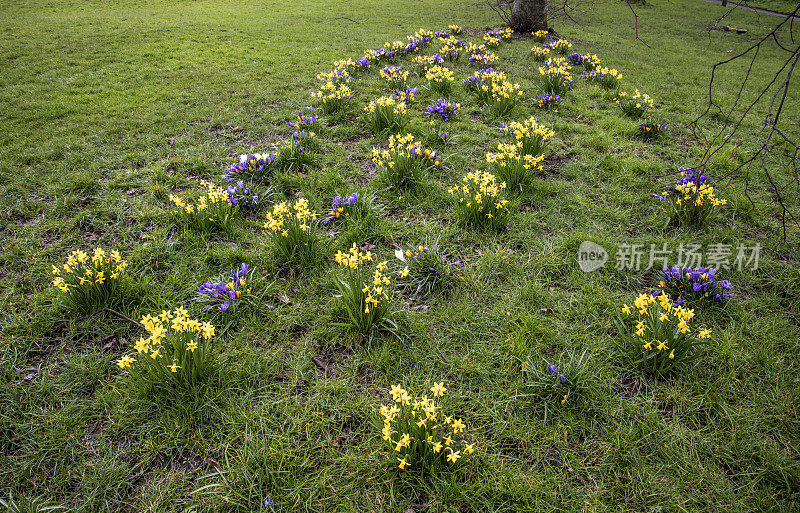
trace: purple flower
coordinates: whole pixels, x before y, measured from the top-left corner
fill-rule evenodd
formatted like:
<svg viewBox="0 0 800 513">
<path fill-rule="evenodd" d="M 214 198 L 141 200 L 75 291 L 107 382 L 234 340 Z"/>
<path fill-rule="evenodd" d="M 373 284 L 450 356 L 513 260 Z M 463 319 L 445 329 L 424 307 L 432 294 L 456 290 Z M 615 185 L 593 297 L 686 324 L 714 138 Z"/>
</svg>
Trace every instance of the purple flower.
<svg viewBox="0 0 800 513">
<path fill-rule="evenodd" d="M 392 99 L 404 101 L 408 103 L 413 101 L 418 92 L 418 88 L 414 88 L 407 86 L 403 89 L 394 89 L 394 91 L 391 95 Z"/>
<path fill-rule="evenodd" d="M 549 367 L 549 369 L 553 374 L 557 374 L 558 372 L 556 365 L 551 364 Z"/>
<path fill-rule="evenodd" d="M 231 183 L 235 181 L 241 181 L 241 177 L 248 177 L 257 182 L 268 182 L 271 177 L 271 166 L 277 158 L 277 154 L 267 154 L 263 155 L 257 154 L 249 154 L 245 155 L 241 155 L 238 163 L 231 165 L 226 171 L 226 182 Z"/>
<path fill-rule="evenodd" d="M 326 226 L 329 224 L 342 217 L 348 217 L 356 207 L 360 198 L 359 194 L 354 192 L 348 197 L 346 201 L 340 196 L 338 195 L 333 198 L 331 210 L 328 216 L 323 221 L 323 225 Z"/>
<path fill-rule="evenodd" d="M 230 303 L 229 301 L 225 301 L 219 307 L 222 312 L 228 312 L 228 311 L 230 307 Z"/>
<path fill-rule="evenodd" d="M 567 56 L 567 57 L 571 64 L 576 65 L 578 65 L 583 64 L 587 57 L 585 54 L 579 53 L 574 53 Z"/>
<path fill-rule="evenodd" d="M 566 378 L 562 373 L 559 378 L 561 384 L 565 384 L 566 380 Z"/>
<path fill-rule="evenodd" d="M 319 118 L 315 116 L 308 116 L 304 115 L 302 111 L 298 111 L 298 116 L 295 122 L 287 122 L 287 126 L 289 126 L 300 129 L 300 128 L 312 126 Z M 305 107 L 308 109 L 309 107 Z"/>
<path fill-rule="evenodd" d="M 429 116 L 438 114 L 444 121 L 449 121 L 452 116 L 460 109 L 460 105 L 454 102 L 450 102 L 443 99 L 439 99 L 432 105 L 427 108 L 427 115 Z"/>
<path fill-rule="evenodd" d="M 549 109 L 550 107 L 557 106 L 563 102 L 564 98 L 557 94 L 544 94 L 535 96 L 535 102 L 539 107 Z"/>
</svg>

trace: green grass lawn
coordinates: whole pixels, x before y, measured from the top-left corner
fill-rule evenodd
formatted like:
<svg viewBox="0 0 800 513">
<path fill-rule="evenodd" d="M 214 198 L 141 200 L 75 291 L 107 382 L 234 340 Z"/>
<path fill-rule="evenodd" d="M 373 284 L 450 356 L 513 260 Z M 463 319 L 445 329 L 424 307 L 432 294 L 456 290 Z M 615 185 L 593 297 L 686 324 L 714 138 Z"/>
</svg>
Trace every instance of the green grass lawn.
<svg viewBox="0 0 800 513">
<path fill-rule="evenodd" d="M 443 165 L 415 192 L 400 194 L 384 187 L 370 158 L 372 148 L 386 146 L 386 136 L 374 137 L 357 116 L 370 99 L 387 93 L 374 68 L 351 85 L 356 95 L 347 118 L 324 117 L 312 168 L 282 175 L 273 199 L 306 198 L 314 211 L 325 214 L 334 195 L 355 192 L 374 197 L 378 222 L 326 230 L 317 266 L 293 273 L 277 260 L 263 231 L 265 213 L 239 220 L 230 234 L 209 235 L 180 227 L 170 213 L 167 194 L 199 189 L 198 179 L 217 181 L 241 153 L 270 151 L 301 107 L 316 105 L 317 73 L 331 70 L 332 63 L 413 33 L 461 24 L 470 42 L 500 24 L 491 11 L 475 2 L 419 0 L 405 4 L 367 1 L 183 1 L 91 2 L 34 0 L 0 5 L 0 452 L 0 496 L 79 511 L 263 511 L 266 496 L 282 511 L 796 511 L 800 505 L 800 274 L 797 226 L 783 239 L 774 196 L 760 170 L 734 176 L 719 181 L 716 192 L 729 201 L 719 218 L 702 231 L 668 225 L 664 207 L 652 196 L 703 155 L 703 139 L 719 129 L 720 117 L 703 120 L 696 140 L 687 126 L 706 106 L 710 68 L 769 31 L 777 20 L 738 9 L 725 19 L 748 33 L 707 31 L 720 7 L 695 0 L 655 1 L 637 8 L 642 43 L 634 40 L 633 18 L 623 2 L 600 2 L 579 18 L 585 25 L 555 24 L 558 34 L 622 72 L 624 90 L 639 89 L 655 98 L 655 116 L 668 124 L 666 136 L 651 143 L 635 137 L 638 122 L 622 116 L 610 93 L 578 79 L 558 113 L 532 107 L 538 64 L 530 58 L 531 39 L 518 37 L 499 46 L 494 65 L 522 87 L 524 101 L 505 119 L 491 119 L 460 85 L 475 69 L 463 60 L 453 65 L 461 113 L 445 127 L 456 137 L 450 145 L 428 141 L 424 109 L 438 98 L 414 75 L 408 83 L 421 89 L 407 129 L 441 152 Z M 51 265 L 60 265 L 72 250 L 98 247 L 120 249 L 135 283 L 117 310 L 134 319 L 183 306 L 199 317 L 196 288 L 246 261 L 254 270 L 260 307 L 215 338 L 212 376 L 189 393 L 169 394 L 137 386 L 115 363 L 142 334 L 131 323 L 105 312 L 85 319 L 66 310 L 51 284 Z M 696 362 L 661 380 L 643 376 L 624 356 L 623 339 L 614 324 L 622 305 L 658 286 L 658 269 L 580 271 L 576 253 L 585 239 L 602 244 L 612 256 L 624 245 L 761 244 L 759 268 L 721 271 L 734 284 L 734 299 L 698 312 L 696 323 L 713 329 L 711 343 Z M 465 263 L 452 289 L 421 297 L 396 293 L 398 331 L 363 338 L 336 324 L 333 282 L 340 272 L 332 256 L 354 243 L 371 243 L 374 254 L 396 266 L 395 249 L 435 243 Z M 484 156 L 502 140 L 501 122 L 531 116 L 556 131 L 548 163 L 529 189 L 511 195 L 509 229 L 490 234 L 456 224 L 449 189 L 468 171 L 488 169 Z M 395 383 L 421 395 L 436 382 L 445 382 L 447 408 L 463 419 L 478 450 L 447 473 L 400 472 L 374 424 Z M 544 405 L 529 398 L 522 360 L 558 359 L 572 351 L 587 354 L 590 392 L 581 403 Z M 711 176 L 726 176 L 753 148 L 747 140 L 764 117 L 762 105 L 737 136 L 743 150 L 724 149 L 709 164 Z M 785 57 L 769 45 L 752 73 L 756 83 L 766 83 Z M 717 99 L 732 102 L 744 67 L 737 65 L 721 74 Z M 790 177 L 789 147 L 776 146 L 768 165 L 779 179 Z M 790 90 L 785 118 L 800 118 L 796 91 Z M 788 195 L 791 208 L 800 208 L 800 197 Z"/>
</svg>

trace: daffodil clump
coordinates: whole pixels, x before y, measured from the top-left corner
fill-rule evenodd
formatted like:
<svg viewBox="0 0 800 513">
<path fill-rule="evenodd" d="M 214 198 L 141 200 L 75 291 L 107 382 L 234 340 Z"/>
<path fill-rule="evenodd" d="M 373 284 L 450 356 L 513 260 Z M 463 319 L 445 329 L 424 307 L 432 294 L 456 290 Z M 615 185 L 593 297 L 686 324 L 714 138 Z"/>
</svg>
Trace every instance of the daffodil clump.
<svg viewBox="0 0 800 513">
<path fill-rule="evenodd" d="M 169 194 L 169 200 L 175 206 L 173 213 L 177 220 L 187 227 L 207 232 L 217 230 L 227 231 L 232 227 L 233 221 L 238 211 L 238 207 L 232 204 L 227 189 L 218 186 L 202 179 L 199 184 L 206 189 L 195 199 L 191 196 L 185 199 L 173 194 Z"/>
<path fill-rule="evenodd" d="M 598 68 L 600 64 L 600 60 L 598 56 L 594 54 L 584 54 L 583 58 L 581 63 L 586 71 L 591 71 Z"/>
<path fill-rule="evenodd" d="M 637 119 L 641 117 L 650 109 L 654 108 L 654 103 L 652 99 L 649 95 L 642 93 L 636 88 L 635 92 L 631 95 L 624 91 L 620 91 L 614 99 L 615 102 L 626 116 Z"/>
<path fill-rule="evenodd" d="M 372 148 L 372 159 L 382 170 L 383 177 L 392 188 L 399 189 L 411 189 L 421 180 L 424 173 L 439 166 L 438 153 L 428 148 L 423 148 L 419 142 L 415 142 L 413 134 L 406 134 L 405 136 L 395 135 L 390 136 L 388 149 L 382 149 Z"/>
<path fill-rule="evenodd" d="M 119 369 L 127 369 L 133 379 L 141 384 L 165 385 L 171 388 L 179 388 L 193 385 L 205 377 L 209 369 L 210 343 L 215 334 L 215 327 L 210 323 L 190 318 L 186 309 L 179 307 L 173 311 L 164 311 L 158 316 L 144 315 L 140 321 L 149 336 L 140 338 L 134 345 L 135 352 L 122 356 L 117 362 Z"/>
<path fill-rule="evenodd" d="M 397 328 L 392 319 L 394 311 L 390 301 L 391 297 L 391 280 L 387 271 L 387 261 L 382 261 L 376 264 L 373 271 L 366 267 L 374 263 L 371 251 L 362 252 L 354 243 L 348 252 L 338 251 L 335 256 L 335 262 L 346 269 L 345 275 L 336 279 L 335 283 L 338 291 L 337 298 L 341 316 L 347 320 L 341 324 L 352 328 L 364 336 L 383 328 Z"/>
<path fill-rule="evenodd" d="M 478 103 L 484 105 L 492 115 L 498 117 L 507 115 L 516 105 L 522 94 L 519 84 L 510 82 L 504 73 L 495 71 L 491 67 L 474 72 L 473 77 L 465 78 L 464 83 L 469 91 L 475 93 Z"/>
<path fill-rule="evenodd" d="M 595 83 L 608 90 L 612 90 L 618 88 L 623 75 L 615 69 L 608 68 L 600 66 L 590 71 L 584 71 L 582 75 L 585 80 Z"/>
<path fill-rule="evenodd" d="M 727 200 L 717 197 L 715 190 L 715 183 L 710 181 L 706 175 L 695 171 L 690 168 L 681 167 L 679 180 L 660 195 L 652 194 L 671 207 L 671 218 L 685 226 L 701 228 L 716 215 L 720 207 L 727 204 Z"/>
<path fill-rule="evenodd" d="M 498 152 L 488 152 L 486 155 L 486 162 L 493 165 L 495 175 L 510 187 L 515 188 L 530 184 L 533 174 L 536 170 L 543 171 L 543 165 L 544 155 L 534 155 L 521 153 L 522 142 L 508 144 L 502 143 L 498 144 Z"/>
<path fill-rule="evenodd" d="M 409 71 L 403 70 L 397 66 L 387 66 L 379 70 L 379 76 L 388 82 L 392 89 L 397 88 L 404 87 L 407 79 L 409 75 Z"/>
<path fill-rule="evenodd" d="M 563 39 L 559 39 L 546 44 L 544 46 L 551 49 L 559 54 L 566 55 L 572 47 L 572 44 L 568 41 Z"/>
<path fill-rule="evenodd" d="M 379 62 L 389 60 L 393 60 L 397 56 L 397 52 L 390 50 L 386 48 L 381 48 L 376 50 L 372 49 L 365 50 L 364 55 L 364 59 L 371 60 L 375 62 Z"/>
<path fill-rule="evenodd" d="M 572 89 L 573 80 L 569 65 L 565 63 L 557 62 L 552 62 L 538 68 L 539 74 L 538 86 L 544 94 L 551 95 L 562 95 Z"/>
<path fill-rule="evenodd" d="M 272 212 L 267 213 L 267 219 L 264 227 L 271 238 L 277 257 L 282 261 L 294 266 L 309 268 L 316 262 L 319 242 L 316 221 L 317 214 L 309 210 L 306 198 L 300 198 L 292 205 L 286 202 L 274 205 Z"/>
<path fill-rule="evenodd" d="M 551 129 L 538 123 L 533 116 L 521 123 L 514 121 L 502 124 L 502 129 L 505 134 L 512 136 L 519 149 L 519 154 L 536 156 L 544 154 L 548 141 L 555 136 L 555 132 Z"/>
<path fill-rule="evenodd" d="M 483 37 L 483 41 L 484 41 L 483 45 L 487 48 L 494 48 L 499 47 L 502 41 L 502 37 L 490 33 L 486 33 Z"/>
<path fill-rule="evenodd" d="M 424 55 L 417 56 L 412 59 L 412 62 L 417 65 L 421 74 L 424 74 L 428 68 L 438 65 L 442 65 L 444 63 L 444 59 L 440 56 L 439 52 L 430 56 L 422 56 Z"/>
<path fill-rule="evenodd" d="M 455 197 L 457 214 L 461 223 L 483 228 L 487 228 L 496 230 L 504 227 L 508 214 L 507 200 L 503 198 L 503 192 L 506 187 L 506 182 L 498 183 L 495 175 L 487 172 L 475 171 L 467 174 L 463 177 L 461 184 L 450 188 L 448 192 Z"/>
<path fill-rule="evenodd" d="M 321 110 L 326 114 L 332 114 L 344 111 L 349 105 L 353 98 L 353 91 L 344 83 L 338 83 L 333 81 L 329 81 L 322 84 L 319 91 L 315 95 L 320 101 Z"/>
<path fill-rule="evenodd" d="M 408 121 L 406 104 L 402 101 L 397 100 L 390 96 L 385 96 L 372 100 L 364 109 L 363 117 L 367 125 L 377 134 L 387 132 L 397 132 L 404 129 Z"/>
<path fill-rule="evenodd" d="M 437 398 L 444 396 L 447 390 L 442 383 L 436 383 L 431 389 L 432 399 L 424 395 L 418 397 L 412 396 L 398 384 L 391 387 L 391 403 L 381 406 L 379 413 L 382 424 L 382 436 L 387 445 L 391 462 L 401 470 L 414 470 L 429 471 L 438 467 L 450 468 L 461 459 L 475 452 L 474 443 L 470 444 L 465 438 L 466 426 L 462 419 L 447 415 L 440 404 L 437 404 Z"/>
<path fill-rule="evenodd" d="M 443 96 L 447 96 L 451 94 L 453 90 L 453 85 L 454 77 L 452 71 L 445 67 L 436 65 L 427 69 L 425 75 L 426 81 L 428 79 L 430 90 Z"/>
<path fill-rule="evenodd" d="M 341 72 L 348 75 L 347 81 L 353 80 L 353 78 L 349 75 L 358 72 L 364 72 L 369 70 L 372 66 L 372 62 L 365 56 L 358 60 L 346 59 L 339 60 L 334 62 L 334 68 L 336 72 Z M 318 75 L 316 77 L 324 82 L 325 80 Z"/>
<path fill-rule="evenodd" d="M 514 33 L 513 29 L 509 28 L 511 27 L 507 27 L 503 29 L 499 29 L 491 33 L 500 37 L 504 40 L 508 40 L 512 38 Z"/>
<path fill-rule="evenodd" d="M 629 335 L 629 340 L 626 344 L 631 353 L 634 365 L 653 376 L 662 376 L 669 373 L 679 364 L 692 362 L 698 355 L 697 349 L 704 339 L 711 338 L 711 330 L 707 329 L 693 331 L 688 322 L 694 318 L 694 310 L 675 305 L 672 298 L 667 292 L 655 295 L 640 294 L 634 302 L 633 306 L 623 305 L 622 312 L 627 316 L 638 315 L 634 332 Z"/>
<path fill-rule="evenodd" d="M 81 250 L 75 250 L 70 253 L 65 263 L 60 267 L 53 265 L 51 273 L 54 277 L 52 284 L 60 291 L 63 302 L 69 309 L 81 313 L 89 313 L 91 309 L 106 306 L 112 306 L 120 297 L 125 269 L 128 267 L 128 262 L 123 260 L 119 252 L 115 249 L 108 253 L 100 247 L 94 249 L 92 256 Z"/>
<path fill-rule="evenodd" d="M 531 50 L 531 54 L 534 60 L 537 61 L 543 62 L 548 59 L 551 52 L 550 48 L 542 47 L 532 47 Z"/>
<path fill-rule="evenodd" d="M 496 61 L 498 58 L 494 53 L 487 49 L 485 45 L 480 45 L 477 50 L 470 53 L 469 62 L 474 65 L 484 65 L 489 64 Z"/>
<path fill-rule="evenodd" d="M 536 42 L 540 43 L 544 43 L 550 31 L 546 30 L 540 30 L 538 31 L 532 32 L 533 40 Z"/>
<path fill-rule="evenodd" d="M 415 292 L 419 294 L 427 294 L 437 289 L 444 288 L 451 282 L 455 268 L 461 268 L 464 264 L 459 260 L 448 260 L 448 256 L 443 252 L 437 244 L 433 244 L 429 247 L 421 245 L 414 249 L 403 250 L 399 249 L 395 252 L 395 256 L 404 263 L 405 267 L 397 272 L 400 279 L 415 288 Z"/>
<path fill-rule="evenodd" d="M 465 49 L 467 45 L 465 41 L 456 38 L 451 36 L 443 41 L 443 44 L 439 50 L 438 54 L 445 60 L 451 62 L 460 60 L 461 51 Z"/>
<path fill-rule="evenodd" d="M 316 79 L 323 83 L 321 84 L 331 83 L 337 85 L 345 84 L 353 80 L 348 71 L 354 68 L 355 62 L 349 59 L 336 61 L 334 64 L 334 70 L 329 72 L 321 72 L 316 75 Z"/>
<path fill-rule="evenodd" d="M 463 79 L 463 83 L 469 92 L 475 94 L 479 103 L 484 104 L 488 103 L 489 94 L 489 82 L 494 80 L 503 81 L 507 80 L 504 72 L 496 71 L 491 67 L 474 71 L 473 76 Z"/>
</svg>

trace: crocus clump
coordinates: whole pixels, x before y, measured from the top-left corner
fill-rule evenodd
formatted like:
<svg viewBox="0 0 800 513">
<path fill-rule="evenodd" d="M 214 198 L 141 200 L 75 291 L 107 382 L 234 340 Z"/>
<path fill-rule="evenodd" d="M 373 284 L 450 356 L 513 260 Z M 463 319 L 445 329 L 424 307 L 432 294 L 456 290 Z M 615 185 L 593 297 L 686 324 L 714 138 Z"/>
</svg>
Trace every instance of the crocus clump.
<svg viewBox="0 0 800 513">
<path fill-rule="evenodd" d="M 459 268 L 463 266 L 461 260 L 448 260 L 447 254 L 443 252 L 437 244 L 433 244 L 429 247 L 420 245 L 415 249 L 404 250 L 400 249 L 394 253 L 400 260 L 406 264 L 404 268 L 397 273 L 400 278 L 406 281 L 415 288 L 417 293 L 427 294 L 438 288 L 447 286 L 452 277 L 453 268 Z"/>
<path fill-rule="evenodd" d="M 675 308 L 687 301 L 694 302 L 702 300 L 707 300 L 715 302 L 722 302 L 733 295 L 729 292 L 733 287 L 728 280 L 716 281 L 718 271 L 714 268 L 701 266 L 695 269 L 688 267 L 672 267 L 664 266 L 664 277 L 659 284 L 660 289 L 652 293 L 656 297 L 665 292 L 677 298 L 672 304 Z"/>
<path fill-rule="evenodd" d="M 259 206 L 259 195 L 246 186 L 243 181 L 239 180 L 235 185 L 229 185 L 227 189 L 230 203 L 235 206 L 240 206 L 241 208 L 253 211 L 257 210 Z"/>
<path fill-rule="evenodd" d="M 638 133 L 640 137 L 646 140 L 651 140 L 660 137 L 666 131 L 667 125 L 665 122 L 660 123 L 656 121 L 648 119 L 638 125 Z"/>
<path fill-rule="evenodd" d="M 544 94 L 540 95 L 536 95 L 534 98 L 534 103 L 537 107 L 542 108 L 548 110 L 552 108 L 557 108 L 564 101 L 563 97 L 557 94 Z"/>
<path fill-rule="evenodd" d="M 415 99 L 418 92 L 418 88 L 409 86 L 405 86 L 405 89 L 395 89 L 394 91 L 390 96 L 391 99 L 395 100 L 399 103 L 408 104 L 412 103 Z"/>
<path fill-rule="evenodd" d="M 287 122 L 287 126 L 296 128 L 300 130 L 310 128 L 318 121 L 318 117 L 314 116 L 306 115 L 301 111 L 299 111 L 296 120 Z M 306 109 L 311 109 L 311 107 L 306 107 Z"/>
<path fill-rule="evenodd" d="M 333 198 L 331 210 L 328 215 L 323 221 L 323 225 L 327 226 L 339 219 L 345 219 L 350 217 L 358 205 L 361 198 L 359 194 L 354 192 L 348 197 L 346 199 L 338 195 Z"/>
<path fill-rule="evenodd" d="M 443 99 L 439 99 L 431 106 L 427 107 L 427 116 L 437 116 L 441 117 L 442 121 L 448 121 L 460 110 L 460 104 L 455 102 L 449 101 Z"/>
<path fill-rule="evenodd" d="M 240 155 L 239 161 L 228 168 L 225 173 L 225 178 L 227 183 L 231 183 L 238 180 L 247 179 L 248 181 L 265 183 L 270 181 L 274 171 L 272 167 L 278 155 L 277 154 L 244 154 Z"/>
<path fill-rule="evenodd" d="M 237 268 L 232 269 L 230 273 L 231 279 L 230 281 L 213 282 L 209 281 L 198 287 L 198 292 L 200 296 L 200 300 L 204 303 L 202 310 L 204 313 L 210 310 L 226 313 L 230 311 L 234 311 L 243 295 L 249 295 L 252 290 L 247 284 L 248 264 L 243 263 Z"/>
</svg>

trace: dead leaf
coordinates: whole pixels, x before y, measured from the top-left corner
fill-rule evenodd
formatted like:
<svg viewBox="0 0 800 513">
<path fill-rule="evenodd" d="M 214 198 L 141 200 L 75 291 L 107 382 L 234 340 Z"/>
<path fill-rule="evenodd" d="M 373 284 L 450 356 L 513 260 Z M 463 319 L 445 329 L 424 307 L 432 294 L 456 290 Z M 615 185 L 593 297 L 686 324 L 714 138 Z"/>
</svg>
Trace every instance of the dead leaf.
<svg viewBox="0 0 800 513">
<path fill-rule="evenodd" d="M 223 469 L 222 468 L 222 467 L 215 459 L 210 456 L 206 456 L 204 459 L 204 463 L 205 463 L 215 469 L 216 472 L 221 473 Z"/>
<path fill-rule="evenodd" d="M 291 304 L 291 300 L 285 295 L 280 294 L 276 292 L 274 292 L 270 295 L 274 298 L 284 303 L 285 304 Z"/>
<path fill-rule="evenodd" d="M 546 313 L 550 313 L 548 314 L 554 313 L 554 310 L 550 308 L 542 308 L 541 307 L 540 312 Z"/>
</svg>

